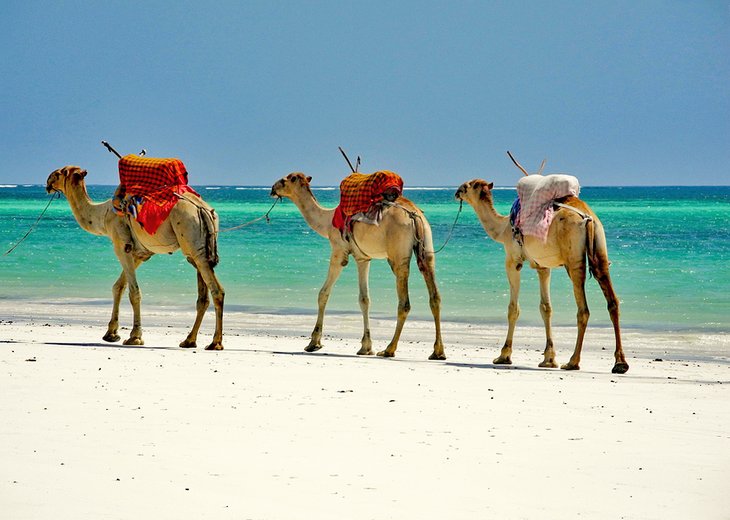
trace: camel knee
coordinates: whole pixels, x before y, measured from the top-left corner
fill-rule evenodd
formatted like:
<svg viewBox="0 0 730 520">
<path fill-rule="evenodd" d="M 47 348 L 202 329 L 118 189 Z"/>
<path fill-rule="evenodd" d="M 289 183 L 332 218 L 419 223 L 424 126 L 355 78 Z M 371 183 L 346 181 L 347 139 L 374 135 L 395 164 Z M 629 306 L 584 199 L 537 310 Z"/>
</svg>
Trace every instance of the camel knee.
<svg viewBox="0 0 730 520">
<path fill-rule="evenodd" d="M 518 304 L 516 303 L 510 303 L 508 307 L 508 319 L 511 321 L 515 320 L 519 317 L 520 313 L 520 308 Z"/>
<path fill-rule="evenodd" d="M 613 299 L 608 301 L 607 308 L 610 315 L 612 316 L 616 315 L 617 317 L 619 314 L 619 304 L 617 300 Z"/>
<path fill-rule="evenodd" d="M 432 293 L 430 296 L 429 302 L 431 309 L 436 309 L 440 308 L 441 304 L 441 298 L 439 293 L 437 292 Z"/>
<path fill-rule="evenodd" d="M 199 311 L 204 311 L 208 308 L 210 303 L 210 299 L 207 290 L 205 293 L 201 293 L 197 301 L 197 305 L 196 306 Z"/>
<path fill-rule="evenodd" d="M 590 310 L 586 307 L 584 308 L 579 308 L 578 312 L 577 313 L 577 319 L 578 325 L 582 326 L 586 326 L 589 320 L 590 314 Z"/>
<path fill-rule="evenodd" d="M 327 302 L 330 294 L 329 290 L 323 288 L 319 291 L 318 296 L 318 303 L 320 307 L 324 306 Z"/>
<path fill-rule="evenodd" d="M 141 300 L 141 291 L 136 283 L 132 284 L 130 282 L 129 287 L 129 297 L 131 302 L 140 302 Z"/>
<path fill-rule="evenodd" d="M 211 295 L 214 301 L 218 304 L 222 305 L 224 301 L 225 297 L 225 290 L 221 287 L 217 287 L 219 288 L 211 289 Z M 206 297 L 207 299 L 207 294 Z"/>
<path fill-rule="evenodd" d="M 407 299 L 399 303 L 398 310 L 399 313 L 407 314 L 409 313 L 411 309 L 411 305 L 409 299 Z"/>
<path fill-rule="evenodd" d="M 126 280 L 123 280 L 119 279 L 113 284 L 112 288 L 113 294 L 119 294 L 123 293 L 123 292 L 126 287 Z"/>
<path fill-rule="evenodd" d="M 541 303 L 540 305 L 540 309 L 541 313 L 549 315 L 553 314 L 552 313 L 552 307 L 550 303 Z"/>
</svg>

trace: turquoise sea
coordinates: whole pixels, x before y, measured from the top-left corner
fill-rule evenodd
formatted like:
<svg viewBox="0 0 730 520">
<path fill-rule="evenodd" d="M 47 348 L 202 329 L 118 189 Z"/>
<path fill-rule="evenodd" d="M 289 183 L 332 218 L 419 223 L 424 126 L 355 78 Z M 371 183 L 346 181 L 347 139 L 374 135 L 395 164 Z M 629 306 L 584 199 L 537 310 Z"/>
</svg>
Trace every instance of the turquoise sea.
<svg viewBox="0 0 730 520">
<path fill-rule="evenodd" d="M 581 197 L 596 211 L 606 228 L 613 281 L 620 300 L 624 328 L 718 332 L 730 332 L 730 187 L 583 187 Z M 226 311 L 315 313 L 317 294 L 328 269 L 329 243 L 309 229 L 292 202 L 282 201 L 272 211 L 270 224 L 263 221 L 242 229 L 220 234 L 219 243 L 221 261 L 217 272 L 226 289 Z M 92 236 L 79 228 L 64 197 L 54 201 L 34 232 L 12 254 L 0 258 L 0 299 L 8 301 L 81 300 L 109 306 L 112 285 L 120 271 L 108 238 Z M 452 321 L 505 324 L 509 287 L 504 274 L 502 246 L 488 239 L 470 206 L 465 205 L 448 246 L 437 256 L 437 277 L 442 294 L 444 319 Z M 155 256 L 138 270 L 144 305 L 162 306 L 187 312 L 195 308 L 196 286 L 194 271 L 180 254 Z M 28 230 L 49 200 L 42 185 L 8 185 L 0 187 L 0 247 L 4 253 Z M 194 187 L 215 207 L 221 218 L 221 228 L 232 227 L 263 215 L 272 204 L 268 187 L 200 186 Z M 445 242 L 459 207 L 453 196 L 456 186 L 440 188 L 411 188 L 404 193 L 424 210 L 432 226 L 436 249 Z M 372 316 L 394 318 L 396 305 L 394 279 L 385 261 L 374 261 L 371 270 Z M 555 325 L 574 325 L 575 311 L 571 285 L 563 269 L 554 271 L 552 289 Z M 333 293 L 328 309 L 334 313 L 359 313 L 354 262 L 346 268 Z M 531 269 L 523 270 L 520 324 L 541 325 L 536 275 Z M 430 318 L 425 286 L 414 263 L 411 273 L 412 317 Z M 592 325 L 609 325 L 605 302 L 596 282 L 589 278 L 587 283 Z M 495 191 L 497 210 L 506 215 L 515 196 L 515 190 L 506 188 Z M 339 193 L 336 188 L 318 188 L 314 193 L 323 205 L 335 207 Z M 89 194 L 96 202 L 111 197 L 115 186 L 89 186 Z"/>
</svg>

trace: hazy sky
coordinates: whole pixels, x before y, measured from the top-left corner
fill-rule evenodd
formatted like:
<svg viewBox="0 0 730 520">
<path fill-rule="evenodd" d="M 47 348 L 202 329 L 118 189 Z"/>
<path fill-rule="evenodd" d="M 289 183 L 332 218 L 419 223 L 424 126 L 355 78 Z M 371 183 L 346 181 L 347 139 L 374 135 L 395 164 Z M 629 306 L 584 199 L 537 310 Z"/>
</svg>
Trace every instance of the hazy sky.
<svg viewBox="0 0 730 520">
<path fill-rule="evenodd" d="M 146 148 L 150 156 L 179 157 L 186 163 L 193 184 L 269 185 L 291 170 L 307 172 L 317 185 L 337 184 L 349 171 L 336 146 L 363 157 L 361 171 L 396 170 L 408 185 L 455 185 L 477 176 L 508 186 L 520 178 L 504 152 L 509 149 L 532 171 L 547 157 L 547 172 L 572 172 L 586 185 L 730 184 L 730 4 L 727 0 L 489 1 L 261 1 L 215 2 L 185 1 L 48 2 L 0 0 L 0 183 L 44 183 L 49 171 L 70 163 L 88 168 L 90 184 L 117 183 L 116 159 L 98 144 L 104 138 L 125 154 Z"/>
</svg>

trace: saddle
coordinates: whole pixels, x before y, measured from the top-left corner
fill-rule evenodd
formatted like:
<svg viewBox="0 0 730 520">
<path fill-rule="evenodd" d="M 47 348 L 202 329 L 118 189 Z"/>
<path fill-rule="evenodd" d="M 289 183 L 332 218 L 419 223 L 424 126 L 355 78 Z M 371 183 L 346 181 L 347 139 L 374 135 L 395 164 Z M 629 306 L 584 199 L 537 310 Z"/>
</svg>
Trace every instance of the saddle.
<svg viewBox="0 0 730 520">
<path fill-rule="evenodd" d="M 113 205 L 118 214 L 132 216 L 149 234 L 154 234 L 184 193 L 191 193 L 200 197 L 188 184 L 188 174 L 183 162 L 174 158 L 151 158 L 130 154 L 121 158 L 118 164 L 120 183 L 113 198 Z"/>
<path fill-rule="evenodd" d="M 383 201 L 394 202 L 403 192 L 403 180 L 399 175 L 391 171 L 382 170 L 371 174 L 354 173 L 343 179 L 340 185 L 340 202 L 334 212 L 332 224 L 344 234 L 346 229 L 351 231 L 353 222 L 358 221 L 376 225 L 380 222 L 382 215 Z"/>
<path fill-rule="evenodd" d="M 551 175 L 532 175 L 521 178 L 517 185 L 518 198 L 514 202 L 510 212 L 510 221 L 516 236 L 520 233 L 524 235 L 535 236 L 545 242 L 555 213 L 554 205 L 559 200 L 569 196 L 579 197 L 580 185 L 577 177 L 561 174 L 553 174 Z"/>
</svg>

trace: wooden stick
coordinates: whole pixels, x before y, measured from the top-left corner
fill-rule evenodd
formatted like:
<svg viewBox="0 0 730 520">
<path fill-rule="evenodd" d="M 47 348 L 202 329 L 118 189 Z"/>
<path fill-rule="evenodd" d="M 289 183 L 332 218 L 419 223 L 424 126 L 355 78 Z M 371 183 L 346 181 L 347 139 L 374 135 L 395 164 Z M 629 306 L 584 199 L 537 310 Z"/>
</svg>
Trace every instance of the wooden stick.
<svg viewBox="0 0 730 520">
<path fill-rule="evenodd" d="M 120 159 L 123 157 L 106 141 L 101 141 L 101 144 L 105 146 L 108 150 L 109 152 L 113 153 Z"/>
<path fill-rule="evenodd" d="M 342 148 L 343 147 L 338 147 L 339 150 L 347 162 L 350 168 L 352 173 L 356 173 L 357 170 L 352 166 L 352 164 L 346 154 Z"/>
<path fill-rule="evenodd" d="M 516 160 L 508 150 L 507 153 L 510 158 L 517 167 L 522 171 L 525 176 L 529 176 L 529 174 Z"/>
<path fill-rule="evenodd" d="M 541 175 L 543 171 L 546 164 L 546 159 L 543 159 L 543 160 L 539 169 L 537 173 L 537 175 Z"/>
</svg>

